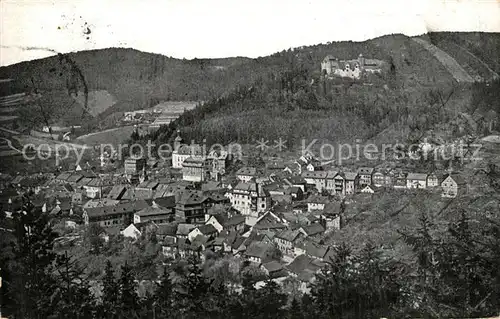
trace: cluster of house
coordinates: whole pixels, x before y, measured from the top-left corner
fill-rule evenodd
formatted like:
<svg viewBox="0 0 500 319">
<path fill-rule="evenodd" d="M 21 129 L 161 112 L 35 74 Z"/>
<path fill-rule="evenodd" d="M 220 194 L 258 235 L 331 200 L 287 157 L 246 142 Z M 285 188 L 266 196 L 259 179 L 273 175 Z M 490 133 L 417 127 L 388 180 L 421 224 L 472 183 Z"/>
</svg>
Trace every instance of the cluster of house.
<svg viewBox="0 0 500 319">
<path fill-rule="evenodd" d="M 288 164 L 270 160 L 265 167 L 239 167 L 234 174 L 228 174 L 231 165 L 237 164 L 224 152 L 204 154 L 199 147 L 182 145 L 179 136 L 176 141 L 171 163 L 132 158 L 125 160 L 122 173 L 97 173 L 77 167 L 73 170 L 54 174 L 18 176 L 1 180 L 0 201 L 2 210 L 10 214 L 21 209 L 22 195 L 28 195 L 32 204 L 56 218 L 64 220 L 69 227 L 100 225 L 104 239 L 119 234 L 134 239 L 153 232 L 163 245 L 163 254 L 172 258 L 183 258 L 190 254 L 202 254 L 208 251 L 220 254 L 229 254 L 246 259 L 272 277 L 295 276 L 305 283 L 311 281 L 335 248 L 326 244 L 331 233 L 341 228 L 343 220 L 343 198 L 357 193 L 374 193 L 384 187 L 412 189 L 441 189 L 443 197 L 455 197 L 468 188 L 461 175 L 451 174 L 441 177 L 436 174 L 407 173 L 363 167 L 354 172 L 322 169 L 315 159 L 307 154 Z M 164 175 L 154 175 L 152 171 L 163 171 L 157 165 L 170 166 Z"/>
</svg>

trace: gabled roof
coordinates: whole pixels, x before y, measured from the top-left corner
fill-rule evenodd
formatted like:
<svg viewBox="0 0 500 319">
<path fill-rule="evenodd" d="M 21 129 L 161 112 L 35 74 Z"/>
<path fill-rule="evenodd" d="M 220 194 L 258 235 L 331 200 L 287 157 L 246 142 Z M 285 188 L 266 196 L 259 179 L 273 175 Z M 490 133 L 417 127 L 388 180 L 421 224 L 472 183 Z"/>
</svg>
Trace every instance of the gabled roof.
<svg viewBox="0 0 500 319">
<path fill-rule="evenodd" d="M 125 185 L 114 185 L 108 194 L 107 197 L 111 199 L 121 199 L 127 189 Z"/>
<path fill-rule="evenodd" d="M 300 235 L 301 234 L 300 231 L 296 230 L 284 230 L 275 236 L 275 238 L 278 238 L 283 239 L 289 242 L 292 242 L 296 240 Z"/>
<path fill-rule="evenodd" d="M 226 222 L 222 225 L 225 227 L 229 227 L 242 224 L 245 222 L 245 216 L 240 215 L 236 215 L 225 221 Z"/>
<path fill-rule="evenodd" d="M 279 271 L 283 269 L 283 265 L 277 261 L 274 260 L 263 264 L 262 263 L 262 267 L 264 267 L 269 273 Z"/>
<path fill-rule="evenodd" d="M 74 173 L 70 175 L 66 180 L 68 182 L 76 183 L 77 182 L 84 177 L 82 174 L 76 173 Z"/>
<path fill-rule="evenodd" d="M 199 193 L 201 192 L 189 190 L 186 190 L 181 193 L 177 202 L 177 204 L 184 205 L 194 205 L 201 204 L 208 198 Z"/>
<path fill-rule="evenodd" d="M 176 235 L 183 235 L 187 236 L 195 227 L 195 225 L 182 223 L 180 224 L 178 224 L 177 231 L 176 230 Z"/>
<path fill-rule="evenodd" d="M 320 245 L 310 241 L 306 241 L 305 247 L 306 253 L 310 256 L 317 258 L 322 259 L 326 256 L 330 248 L 329 246 L 324 245 Z"/>
<path fill-rule="evenodd" d="M 256 174 L 256 168 L 254 167 L 241 167 L 236 173 L 237 177 L 238 175 L 251 176 L 255 176 Z"/>
<path fill-rule="evenodd" d="M 253 227 L 258 230 L 263 229 L 275 229 L 286 228 L 286 227 L 280 220 L 277 216 L 270 212 L 267 212 L 258 219 Z"/>
<path fill-rule="evenodd" d="M 174 208 L 175 206 L 175 196 L 172 195 L 170 196 L 155 198 L 153 199 L 153 203 L 161 207 L 168 208 Z"/>
<path fill-rule="evenodd" d="M 467 184 L 466 180 L 462 177 L 463 176 L 455 173 L 451 173 L 453 174 L 448 174 L 443 181 L 447 179 L 448 177 L 450 178 L 458 184 L 456 185 L 463 185 Z"/>
<path fill-rule="evenodd" d="M 252 242 L 247 248 L 245 252 L 245 255 L 251 257 L 256 257 L 261 258 L 261 259 L 265 257 L 268 250 L 272 249 L 272 245 L 270 244 L 259 242 Z"/>
<path fill-rule="evenodd" d="M 427 174 L 419 173 L 410 173 L 407 175 L 407 179 L 410 180 L 420 180 L 424 181 L 427 180 Z"/>
<path fill-rule="evenodd" d="M 320 224 L 318 223 L 314 223 L 308 226 L 304 226 L 301 228 L 307 235 L 308 236 L 313 236 L 324 233 L 325 232 L 325 228 Z"/>
<path fill-rule="evenodd" d="M 357 178 L 358 174 L 357 172 L 344 172 L 344 176 L 346 180 L 355 180 Z"/>
<path fill-rule="evenodd" d="M 312 266 L 312 261 L 314 260 L 310 257 L 304 254 L 297 256 L 291 263 L 284 267 L 288 270 L 293 273 L 297 275 L 309 268 L 313 268 L 312 269 L 316 268 L 317 269 L 316 267 Z"/>
<path fill-rule="evenodd" d="M 361 175 L 361 174 L 365 175 L 369 174 L 371 175 L 373 173 L 374 169 L 375 168 L 367 167 L 360 167 L 357 172 Z"/>
<path fill-rule="evenodd" d="M 158 225 L 158 227 L 157 232 L 156 230 L 157 235 L 164 236 L 175 236 L 177 232 L 178 223 L 171 223 L 169 224 L 164 224 Z"/>
<path fill-rule="evenodd" d="M 71 173 L 69 172 L 64 172 L 62 173 L 56 177 L 56 179 L 62 181 L 66 181 L 71 175 Z"/>
<path fill-rule="evenodd" d="M 199 226 L 197 227 L 200 232 L 204 235 L 208 235 L 212 234 L 217 233 L 217 230 L 213 225 L 209 224 L 204 224 L 206 225 Z"/>
</svg>

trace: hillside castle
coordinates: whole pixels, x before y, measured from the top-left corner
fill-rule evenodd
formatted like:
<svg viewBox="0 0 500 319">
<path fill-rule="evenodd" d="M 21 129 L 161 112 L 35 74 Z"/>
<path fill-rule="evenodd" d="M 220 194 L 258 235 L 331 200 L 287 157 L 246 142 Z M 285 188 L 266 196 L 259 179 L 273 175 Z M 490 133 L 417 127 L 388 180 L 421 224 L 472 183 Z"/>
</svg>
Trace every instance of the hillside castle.
<svg viewBox="0 0 500 319">
<path fill-rule="evenodd" d="M 372 73 L 381 73 L 383 68 L 386 63 L 382 60 L 370 59 L 366 59 L 361 53 L 357 59 L 347 60 L 340 60 L 331 55 L 326 56 L 321 63 L 321 70 L 322 74 L 328 77 L 345 77 L 355 79 L 359 79 L 363 74 Z"/>
</svg>

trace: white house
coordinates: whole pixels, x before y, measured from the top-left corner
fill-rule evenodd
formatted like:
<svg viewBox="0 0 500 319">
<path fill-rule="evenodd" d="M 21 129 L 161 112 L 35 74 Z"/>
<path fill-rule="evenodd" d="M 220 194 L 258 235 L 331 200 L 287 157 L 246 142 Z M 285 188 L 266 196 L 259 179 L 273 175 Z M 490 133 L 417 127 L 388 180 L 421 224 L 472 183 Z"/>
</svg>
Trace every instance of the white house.
<svg viewBox="0 0 500 319">
<path fill-rule="evenodd" d="M 131 239 L 137 240 L 141 235 L 141 233 L 134 224 L 130 224 L 128 227 L 121 231 L 120 232 L 124 237 L 133 238 Z"/>
<path fill-rule="evenodd" d="M 428 175 L 427 174 L 415 173 L 409 173 L 407 176 L 407 188 L 410 189 L 416 188 L 421 189 L 425 189 L 427 186 L 427 179 Z"/>
</svg>

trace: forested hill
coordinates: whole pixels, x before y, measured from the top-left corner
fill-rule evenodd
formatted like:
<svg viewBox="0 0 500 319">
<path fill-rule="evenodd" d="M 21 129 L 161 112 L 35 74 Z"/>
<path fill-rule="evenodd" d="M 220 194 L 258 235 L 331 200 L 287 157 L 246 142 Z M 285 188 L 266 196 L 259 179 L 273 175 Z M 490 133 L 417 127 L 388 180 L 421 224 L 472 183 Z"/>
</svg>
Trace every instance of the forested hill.
<svg viewBox="0 0 500 319">
<path fill-rule="evenodd" d="M 483 134 L 486 127 L 498 130 L 498 125 L 488 125 L 490 121 L 498 119 L 500 113 L 499 82 L 491 79 L 499 69 L 499 58 L 493 52 L 499 52 L 500 37 L 496 34 L 442 34 L 419 37 L 444 53 L 444 60 L 450 60 L 470 74 L 490 80 L 477 82 L 458 82 L 451 68 L 444 67 L 443 56 L 437 57 L 414 39 L 401 35 L 386 36 L 361 43 L 345 42 L 317 45 L 277 53 L 263 60 L 279 62 L 282 68 L 278 70 L 266 69 L 251 85 L 241 86 L 222 96 L 210 100 L 202 107 L 186 113 L 168 127 L 164 127 L 151 136 L 162 143 L 171 139 L 176 129 L 181 128 L 186 139 L 222 143 L 233 142 L 252 143 L 261 138 L 268 140 L 283 138 L 290 147 L 298 145 L 302 139 L 321 139 L 333 142 L 353 142 L 356 138 L 395 141 L 404 141 L 422 137 L 431 130 L 442 138 L 450 138 L 459 134 Z M 328 53 L 343 59 L 356 58 L 360 52 L 366 57 L 387 61 L 390 67 L 388 71 L 380 75 L 372 75 L 368 81 L 328 80 L 320 74 L 320 62 Z M 474 60 L 465 60 L 464 52 L 468 52 L 466 57 L 475 56 Z M 480 54 L 486 47 L 491 50 Z"/>
<path fill-rule="evenodd" d="M 91 112 L 97 122 L 111 116 L 116 112 L 145 108 L 162 101 L 181 100 L 210 101 L 221 97 L 224 99 L 242 89 L 262 85 L 277 89 L 272 83 L 289 80 L 285 74 L 300 72 L 304 82 L 316 81 L 320 73 L 320 62 L 328 53 L 341 59 L 356 58 L 361 52 L 366 58 L 385 60 L 393 70 L 391 87 L 403 88 L 407 93 L 423 92 L 430 88 L 447 88 L 454 83 L 454 78 L 438 59 L 412 39 L 403 35 L 389 35 L 362 42 L 332 42 L 284 50 L 268 56 L 254 59 L 239 57 L 235 58 L 182 60 L 130 49 L 112 48 L 108 49 L 78 52 L 31 61 L 0 68 L 0 78 L 9 78 L 14 80 L 1 86 L 0 95 L 35 91 L 44 95 L 46 102 L 62 109 L 58 114 L 67 122 L 80 122 L 81 109 L 87 107 L 86 103 L 74 104 L 68 93 L 77 93 L 86 97 L 109 96 L 115 101 L 111 107 L 102 106 L 99 111 Z M 499 34 L 471 33 L 438 33 L 422 36 L 424 40 L 431 42 L 445 51 L 461 64 L 466 65 L 469 72 L 480 74 L 493 70 L 500 73 Z M 330 88 L 323 88 L 328 91 L 322 95 L 331 93 Z M 285 99 L 277 104 L 289 103 Z M 296 85 L 284 82 L 279 85 Z M 271 98 L 274 93 L 266 92 Z"/>
</svg>

